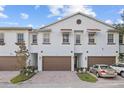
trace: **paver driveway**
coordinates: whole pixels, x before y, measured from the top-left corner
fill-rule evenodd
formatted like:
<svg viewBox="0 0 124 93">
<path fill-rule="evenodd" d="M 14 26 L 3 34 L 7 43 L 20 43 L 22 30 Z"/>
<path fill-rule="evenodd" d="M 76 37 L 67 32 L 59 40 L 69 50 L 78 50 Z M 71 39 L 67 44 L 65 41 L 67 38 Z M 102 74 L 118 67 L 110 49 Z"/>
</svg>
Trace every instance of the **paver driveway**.
<svg viewBox="0 0 124 93">
<path fill-rule="evenodd" d="M 122 78 L 119 76 L 118 76 L 115 78 L 99 78 L 97 82 L 95 83 L 91 83 L 83 81 L 82 81 L 77 77 L 76 72 L 62 71 L 43 71 L 45 72 L 40 72 L 32 78 L 31 79 L 27 81 L 22 83 L 23 86 L 24 84 L 23 88 L 24 86 L 28 87 L 26 86 L 33 87 L 48 87 L 46 88 L 51 87 L 72 87 L 77 88 L 75 87 L 90 88 L 101 88 L 106 87 L 104 88 L 113 87 L 124 87 L 124 78 Z"/>
<path fill-rule="evenodd" d="M 11 79 L 20 73 L 18 72 L 20 71 L 0 71 L 0 83 L 9 83 L 10 82 L 10 78 Z"/>
<path fill-rule="evenodd" d="M 64 71 L 42 71 L 44 72 L 40 72 L 32 78 L 29 80 L 25 82 L 28 83 L 34 83 L 49 84 L 62 84 L 65 83 L 63 84 L 67 83 L 71 83 L 71 82 L 75 83 L 76 81 L 76 83 L 82 81 L 77 77 L 76 72 Z"/>
<path fill-rule="evenodd" d="M 33 77 L 31 79 L 21 83 L 17 84 L 6 83 L 0 82 L 0 87 L 11 87 L 28 88 L 26 87 L 33 88 L 44 88 L 42 87 L 49 88 L 58 88 L 56 87 L 61 88 L 71 88 L 69 87 L 76 88 L 124 88 L 124 78 L 122 78 L 119 76 L 113 79 L 113 78 L 104 79 L 106 78 L 99 78 L 97 82 L 95 83 L 91 83 L 83 81 L 82 81 L 77 77 L 76 72 L 62 71 L 46 71 L 44 72 L 40 72 L 38 73 Z M 4 75 L 2 76 L 5 77 L 5 78 L 9 76 L 10 77 L 16 75 L 15 71 L 12 76 L 12 72 L 7 72 L 6 74 L 2 74 L 0 71 L 0 75 Z M 4 79 L 7 81 L 10 79 L 8 78 L 9 79 Z"/>
<path fill-rule="evenodd" d="M 84 87 L 92 83 L 84 82 L 86 81 L 81 81 L 76 74 L 76 72 L 64 71 L 42 71 L 44 72 L 39 72 L 39 73 L 29 80 L 28 80 L 20 84 L 25 86 L 22 87 L 44 87 L 50 88 L 48 87 L 55 87 L 53 88 L 58 87 L 62 87 L 60 88 L 65 87 L 73 87 L 77 88 L 75 87 L 80 87 L 80 84 L 82 87 L 82 83 Z"/>
</svg>

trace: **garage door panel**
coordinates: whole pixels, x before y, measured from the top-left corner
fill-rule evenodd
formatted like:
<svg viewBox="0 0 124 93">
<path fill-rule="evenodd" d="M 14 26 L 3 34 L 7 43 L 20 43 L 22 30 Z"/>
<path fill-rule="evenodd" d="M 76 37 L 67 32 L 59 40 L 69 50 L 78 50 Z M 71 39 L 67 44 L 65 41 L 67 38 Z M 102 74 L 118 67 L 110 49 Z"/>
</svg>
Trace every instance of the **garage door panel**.
<svg viewBox="0 0 124 93">
<path fill-rule="evenodd" d="M 101 56 L 103 57 L 97 56 L 89 56 L 88 59 L 88 66 L 91 66 L 95 64 L 106 64 L 110 65 L 115 63 L 116 57 L 114 56 L 109 57 L 107 56 Z"/>
<path fill-rule="evenodd" d="M 71 57 L 70 56 L 68 57 L 64 56 L 66 57 L 62 56 L 57 57 L 59 56 L 49 56 L 45 57 L 47 56 L 43 57 L 43 70 L 46 71 L 70 71 L 71 69 Z"/>
<path fill-rule="evenodd" d="M 12 71 L 19 70 L 21 67 L 17 60 L 17 57 L 15 56 L 0 56 L 0 71 Z M 25 63 L 21 63 L 24 65 L 25 65 Z"/>
</svg>

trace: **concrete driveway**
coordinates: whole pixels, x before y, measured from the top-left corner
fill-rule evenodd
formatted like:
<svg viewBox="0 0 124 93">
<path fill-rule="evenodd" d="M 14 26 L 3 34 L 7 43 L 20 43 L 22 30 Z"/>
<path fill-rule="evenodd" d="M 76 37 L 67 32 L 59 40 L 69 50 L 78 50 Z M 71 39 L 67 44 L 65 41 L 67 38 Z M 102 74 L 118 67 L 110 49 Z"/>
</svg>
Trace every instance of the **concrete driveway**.
<svg viewBox="0 0 124 93">
<path fill-rule="evenodd" d="M 18 72 L 20 71 L 0 71 L 0 83 L 10 83 L 10 79 L 11 79 L 20 73 Z"/>
</svg>

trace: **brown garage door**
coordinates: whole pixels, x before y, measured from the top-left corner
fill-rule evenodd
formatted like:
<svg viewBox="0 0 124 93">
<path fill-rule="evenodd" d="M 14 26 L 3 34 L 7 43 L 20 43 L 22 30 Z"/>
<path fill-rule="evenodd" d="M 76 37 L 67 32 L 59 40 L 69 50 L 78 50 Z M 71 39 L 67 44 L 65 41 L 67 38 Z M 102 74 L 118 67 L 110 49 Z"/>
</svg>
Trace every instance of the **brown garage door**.
<svg viewBox="0 0 124 93">
<path fill-rule="evenodd" d="M 43 59 L 43 71 L 71 71 L 71 57 L 69 56 L 44 56 Z"/>
<path fill-rule="evenodd" d="M 19 70 L 21 66 L 20 65 L 17 61 L 17 57 L 15 56 L 0 56 L 0 71 L 10 71 Z M 23 65 L 25 65 L 24 62 Z"/>
<path fill-rule="evenodd" d="M 89 56 L 88 59 L 88 66 L 91 66 L 95 64 L 106 64 L 110 65 L 115 63 L 116 61 L 115 62 L 116 58 L 117 57 L 113 56 L 110 57 L 106 56 L 102 57 L 104 56 L 100 57 L 102 56 Z"/>
</svg>

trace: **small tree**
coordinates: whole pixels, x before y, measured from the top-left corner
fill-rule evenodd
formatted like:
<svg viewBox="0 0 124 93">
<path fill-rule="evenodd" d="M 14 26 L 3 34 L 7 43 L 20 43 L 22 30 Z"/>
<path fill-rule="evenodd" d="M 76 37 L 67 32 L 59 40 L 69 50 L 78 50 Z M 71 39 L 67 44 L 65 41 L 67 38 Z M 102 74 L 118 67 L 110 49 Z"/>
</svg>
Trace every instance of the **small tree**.
<svg viewBox="0 0 124 93">
<path fill-rule="evenodd" d="M 123 13 L 121 15 L 122 23 L 114 24 L 115 28 L 118 30 L 120 35 L 123 35 L 124 33 L 124 10 Z"/>
<path fill-rule="evenodd" d="M 26 47 L 25 42 L 23 42 L 18 45 L 19 46 L 19 50 L 17 51 L 15 51 L 17 58 L 19 64 L 21 68 L 22 69 L 27 66 L 25 65 L 29 57 L 29 52 L 27 48 Z"/>
<path fill-rule="evenodd" d="M 124 62 L 124 53 L 119 53 L 119 57 L 117 58 L 119 58 L 119 62 Z"/>
<path fill-rule="evenodd" d="M 121 15 L 122 23 L 114 24 L 114 25 L 117 30 L 118 31 L 119 31 L 119 44 L 123 43 L 122 42 L 122 39 L 121 41 L 122 37 L 121 39 L 120 37 L 124 35 L 124 10 L 123 13 Z M 118 58 L 120 62 L 124 62 L 124 53 L 119 53 L 119 57 Z"/>
</svg>

